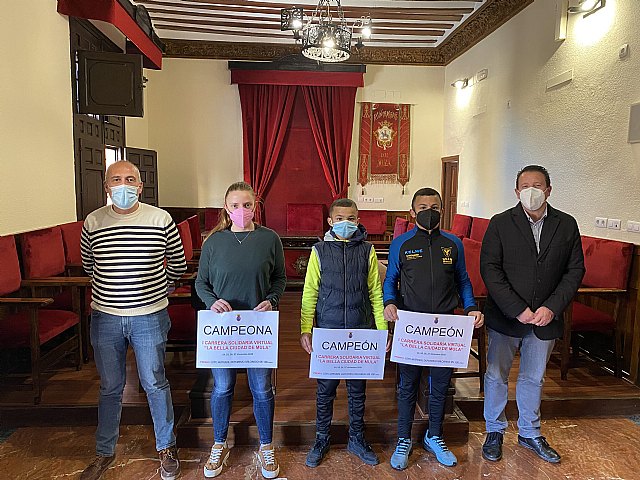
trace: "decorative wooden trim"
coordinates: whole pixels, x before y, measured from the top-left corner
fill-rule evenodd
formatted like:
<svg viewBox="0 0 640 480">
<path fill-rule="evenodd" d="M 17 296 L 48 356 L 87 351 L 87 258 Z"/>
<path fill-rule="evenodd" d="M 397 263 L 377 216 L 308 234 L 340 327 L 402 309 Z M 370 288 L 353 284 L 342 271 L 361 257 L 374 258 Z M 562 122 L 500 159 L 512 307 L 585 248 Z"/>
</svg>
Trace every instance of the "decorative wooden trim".
<svg viewBox="0 0 640 480">
<path fill-rule="evenodd" d="M 534 0 L 488 0 L 481 8 L 464 22 L 438 47 L 409 48 L 395 47 L 381 47 L 369 46 L 352 52 L 351 62 L 384 65 L 415 65 L 442 66 L 446 65 L 486 37 L 530 4 Z M 176 58 L 197 58 L 245 60 L 274 60 L 284 56 L 299 53 L 299 46 L 292 44 L 274 44 L 240 43 L 171 39 L 162 39 L 166 46 L 165 56 Z"/>
<path fill-rule="evenodd" d="M 478 43 L 530 4 L 533 3 L 533 0 L 487 0 L 487 2 L 472 15 L 437 48 L 445 60 L 446 65 Z"/>
</svg>

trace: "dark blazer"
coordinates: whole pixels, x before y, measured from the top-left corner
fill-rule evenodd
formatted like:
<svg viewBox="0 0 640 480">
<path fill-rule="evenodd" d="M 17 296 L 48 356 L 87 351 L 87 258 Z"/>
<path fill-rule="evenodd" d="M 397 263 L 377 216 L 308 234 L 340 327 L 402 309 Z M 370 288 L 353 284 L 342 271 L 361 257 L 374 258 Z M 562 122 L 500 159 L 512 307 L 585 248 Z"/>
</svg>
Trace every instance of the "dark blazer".
<svg viewBox="0 0 640 480">
<path fill-rule="evenodd" d="M 512 337 L 523 337 L 532 329 L 538 338 L 547 340 L 563 337 L 563 312 L 569 305 L 581 283 L 585 271 L 581 240 L 577 224 L 573 217 L 549 206 L 543 226 L 540 241 L 540 251 L 538 255 L 530 223 L 522 207 L 519 203 L 514 207 L 493 217 L 483 239 L 480 262 L 481 274 L 489 292 L 484 312 L 486 324 L 491 329 Z M 547 306 L 556 316 L 547 326 L 540 327 L 520 323 L 516 317 L 528 307 L 534 312 L 541 306 Z"/>
</svg>

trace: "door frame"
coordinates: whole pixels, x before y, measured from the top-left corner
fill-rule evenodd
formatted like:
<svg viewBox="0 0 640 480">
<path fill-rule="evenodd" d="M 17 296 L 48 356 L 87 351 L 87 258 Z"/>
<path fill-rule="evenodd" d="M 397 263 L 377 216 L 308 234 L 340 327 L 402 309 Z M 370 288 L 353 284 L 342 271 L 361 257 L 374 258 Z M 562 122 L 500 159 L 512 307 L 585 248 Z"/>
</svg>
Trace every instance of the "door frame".
<svg viewBox="0 0 640 480">
<path fill-rule="evenodd" d="M 448 189 L 446 179 L 446 167 L 448 163 L 452 163 L 458 165 L 458 173 L 459 171 L 459 155 L 455 155 L 451 156 L 441 157 L 441 193 L 443 202 L 442 211 L 442 223 L 441 227 L 444 229 L 451 229 L 451 226 L 448 219 L 452 218 L 449 214 L 448 210 L 448 206 L 449 202 L 444 200 L 449 199 Z"/>
</svg>

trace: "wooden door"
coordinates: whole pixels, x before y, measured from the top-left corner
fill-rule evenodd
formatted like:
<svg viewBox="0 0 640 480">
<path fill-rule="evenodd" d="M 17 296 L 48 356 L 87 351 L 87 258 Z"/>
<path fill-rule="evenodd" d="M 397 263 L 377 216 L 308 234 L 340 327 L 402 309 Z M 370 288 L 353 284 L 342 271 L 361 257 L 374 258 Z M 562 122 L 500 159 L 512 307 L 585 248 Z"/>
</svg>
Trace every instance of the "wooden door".
<svg viewBox="0 0 640 480">
<path fill-rule="evenodd" d="M 106 204 L 106 195 L 104 191 L 105 169 L 105 144 L 116 146 L 124 146 L 124 124 L 122 119 L 119 124 L 113 117 L 109 117 L 110 121 L 106 122 L 102 116 L 94 115 L 80 114 L 78 110 L 78 85 L 77 52 L 80 50 L 117 52 L 121 50 L 88 21 L 69 18 L 70 42 L 71 79 L 73 98 L 73 128 L 75 171 L 76 204 L 77 218 L 81 220 L 94 210 Z"/>
<path fill-rule="evenodd" d="M 458 177 L 458 166 L 459 156 L 442 157 L 442 188 L 443 210 L 441 225 L 442 229 L 450 229 L 453 222 L 453 218 L 457 211 Z"/>
<path fill-rule="evenodd" d="M 104 191 L 105 169 L 105 157 L 104 144 L 102 140 L 102 126 L 100 120 L 90 116 L 74 114 L 74 154 L 77 172 L 76 177 L 76 192 L 77 214 L 79 219 L 83 219 L 94 210 L 106 204 L 106 195 Z"/>
<path fill-rule="evenodd" d="M 141 201 L 151 205 L 158 206 L 157 158 L 157 151 L 127 147 L 126 150 L 126 159 L 137 166 L 139 168 L 143 185 L 143 191 L 141 197 Z"/>
</svg>

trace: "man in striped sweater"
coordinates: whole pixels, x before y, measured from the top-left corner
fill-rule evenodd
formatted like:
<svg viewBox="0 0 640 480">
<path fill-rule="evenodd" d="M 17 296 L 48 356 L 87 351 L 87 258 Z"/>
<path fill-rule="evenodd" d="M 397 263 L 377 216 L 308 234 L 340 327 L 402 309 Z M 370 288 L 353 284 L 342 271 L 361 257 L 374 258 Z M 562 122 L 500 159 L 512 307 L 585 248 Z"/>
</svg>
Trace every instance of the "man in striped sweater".
<svg viewBox="0 0 640 480">
<path fill-rule="evenodd" d="M 105 189 L 114 204 L 102 207 L 89 214 L 84 223 L 81 241 L 83 267 L 92 279 L 92 313 L 90 333 L 97 369 L 101 379 L 96 438 L 96 458 L 83 472 L 81 480 L 98 480 L 115 461 L 115 449 L 118 437 L 126 370 L 126 356 L 129 343 L 134 349 L 140 381 L 146 393 L 154 425 L 156 445 L 160 458 L 160 471 L 162 480 L 173 480 L 180 475 L 180 466 L 175 445 L 174 416 L 170 388 L 164 369 L 165 349 L 170 322 L 167 312 L 167 283 L 177 280 L 186 270 L 185 256 L 177 229 L 169 214 L 163 210 L 137 201 L 142 189 L 139 169 L 130 162 L 118 161 L 107 168 Z"/>
</svg>

